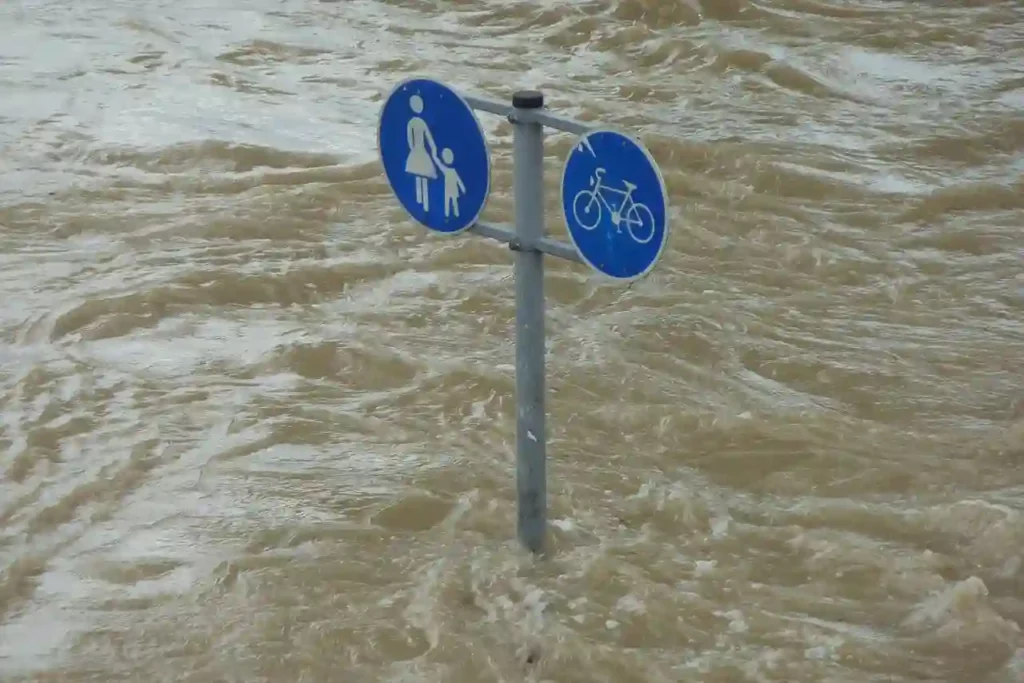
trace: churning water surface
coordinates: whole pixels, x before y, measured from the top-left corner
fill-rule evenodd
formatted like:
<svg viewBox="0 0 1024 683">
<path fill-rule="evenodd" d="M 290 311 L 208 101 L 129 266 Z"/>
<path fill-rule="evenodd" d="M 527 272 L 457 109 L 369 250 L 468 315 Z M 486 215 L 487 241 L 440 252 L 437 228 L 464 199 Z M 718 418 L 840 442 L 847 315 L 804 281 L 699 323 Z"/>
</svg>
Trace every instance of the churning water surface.
<svg viewBox="0 0 1024 683">
<path fill-rule="evenodd" d="M 1024 680 L 1024 327 L 1024 7 L 1014 0 L 406 0 L 10 0 L 0 5 L 0 672 L 3 683 L 95 681 L 442 683 L 521 681 L 581 683 L 956 681 L 1010 683 Z M 672 203 L 671 241 L 657 272 L 630 288 L 608 285 L 580 265 L 548 264 L 550 554 L 535 560 L 515 544 L 512 262 L 508 250 L 471 235 L 444 241 L 406 220 L 377 163 L 375 129 L 383 95 L 409 76 L 434 76 L 468 92 L 506 100 L 516 88 L 542 88 L 552 111 L 634 132 L 660 161 Z M 488 219 L 510 220 L 510 126 L 483 113 L 495 166 Z M 564 239 L 554 187 L 572 139 L 552 133 L 547 143 L 548 232 Z"/>
</svg>

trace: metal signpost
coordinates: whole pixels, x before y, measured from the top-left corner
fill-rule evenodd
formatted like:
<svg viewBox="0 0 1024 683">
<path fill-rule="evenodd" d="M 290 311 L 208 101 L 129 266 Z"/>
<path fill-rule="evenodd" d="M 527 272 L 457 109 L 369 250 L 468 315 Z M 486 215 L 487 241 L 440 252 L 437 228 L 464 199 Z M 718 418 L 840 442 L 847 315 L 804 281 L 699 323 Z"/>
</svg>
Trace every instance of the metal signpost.
<svg viewBox="0 0 1024 683">
<path fill-rule="evenodd" d="M 419 78 L 398 83 L 383 104 L 378 129 L 378 147 L 384 171 L 396 198 L 414 220 L 434 232 L 449 235 L 470 231 L 508 244 L 515 253 L 517 457 L 518 537 L 531 552 L 542 551 L 546 527 L 546 446 L 545 401 L 544 254 L 587 264 L 596 271 L 621 283 L 635 280 L 649 274 L 666 246 L 668 234 L 668 196 L 662 176 L 651 154 L 639 143 L 628 135 L 556 116 L 544 110 L 543 94 L 526 90 L 513 95 L 511 105 L 485 98 L 462 95 L 436 80 Z M 506 117 L 514 126 L 514 228 L 480 221 L 490 190 L 490 158 L 486 138 L 473 109 Z M 572 246 L 546 237 L 544 231 L 543 130 L 544 126 L 581 136 L 564 164 L 561 185 L 562 209 Z"/>
</svg>

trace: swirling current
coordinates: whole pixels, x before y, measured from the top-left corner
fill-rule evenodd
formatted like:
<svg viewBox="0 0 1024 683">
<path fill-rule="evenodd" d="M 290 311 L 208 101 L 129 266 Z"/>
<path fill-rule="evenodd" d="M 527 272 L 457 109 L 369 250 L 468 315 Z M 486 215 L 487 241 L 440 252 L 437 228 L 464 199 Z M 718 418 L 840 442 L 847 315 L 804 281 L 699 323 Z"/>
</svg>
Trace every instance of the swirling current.
<svg viewBox="0 0 1024 683">
<path fill-rule="evenodd" d="M 1024 179 L 1024 6 L 1013 0 L 135 0 L 13 0 L 0 4 L 0 674 L 3 683 L 100 681 L 426 683 L 525 681 L 570 683 L 1024 681 Z M 633 132 L 659 161 L 671 201 L 671 239 L 656 272 L 628 288 L 607 282 L 580 265 L 549 259 L 547 281 L 550 551 L 534 559 L 515 542 L 514 306 L 511 253 L 482 237 L 437 238 L 408 219 L 390 191 L 377 158 L 375 131 L 382 100 L 397 81 L 431 76 L 469 93 L 507 100 L 517 88 L 542 89 L 552 112 Z M 494 164 L 488 219 L 511 220 L 511 126 L 482 113 Z M 551 132 L 545 145 L 548 233 L 565 240 L 555 189 L 572 137 Z"/>
</svg>

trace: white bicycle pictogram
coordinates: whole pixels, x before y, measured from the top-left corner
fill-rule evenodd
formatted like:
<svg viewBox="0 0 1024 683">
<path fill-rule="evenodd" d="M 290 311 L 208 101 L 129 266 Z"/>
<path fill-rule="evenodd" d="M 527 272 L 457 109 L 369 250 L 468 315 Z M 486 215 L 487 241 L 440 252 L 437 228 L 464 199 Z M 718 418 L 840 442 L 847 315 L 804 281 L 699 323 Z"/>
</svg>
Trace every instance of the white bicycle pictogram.
<svg viewBox="0 0 1024 683">
<path fill-rule="evenodd" d="M 631 239 L 640 244 L 647 244 L 655 236 L 655 221 L 651 210 L 645 205 L 634 200 L 632 195 L 637 186 L 627 181 L 623 181 L 624 190 L 613 188 L 602 184 L 602 179 L 607 171 L 603 168 L 597 168 L 589 183 L 592 189 L 582 190 L 574 197 L 572 207 L 574 217 L 581 228 L 588 231 L 594 230 L 602 220 L 604 209 L 609 212 L 612 224 L 620 233 L 624 222 Z M 614 208 L 605 197 L 609 193 L 623 197 L 618 208 Z"/>
</svg>

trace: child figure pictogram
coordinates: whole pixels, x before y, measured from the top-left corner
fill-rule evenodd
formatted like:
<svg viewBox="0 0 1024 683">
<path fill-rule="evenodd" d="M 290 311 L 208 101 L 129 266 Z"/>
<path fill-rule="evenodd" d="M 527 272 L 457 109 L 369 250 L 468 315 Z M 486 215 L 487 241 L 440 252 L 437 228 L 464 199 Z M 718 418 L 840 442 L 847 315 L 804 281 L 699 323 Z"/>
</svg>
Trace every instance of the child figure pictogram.
<svg viewBox="0 0 1024 683">
<path fill-rule="evenodd" d="M 441 154 L 441 160 L 437 162 L 443 176 L 445 217 L 449 217 L 453 212 L 455 217 L 459 217 L 459 208 L 458 204 L 460 196 L 466 192 L 466 188 L 456 169 L 452 167 L 454 160 L 454 154 L 450 148 L 445 148 Z"/>
</svg>

